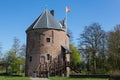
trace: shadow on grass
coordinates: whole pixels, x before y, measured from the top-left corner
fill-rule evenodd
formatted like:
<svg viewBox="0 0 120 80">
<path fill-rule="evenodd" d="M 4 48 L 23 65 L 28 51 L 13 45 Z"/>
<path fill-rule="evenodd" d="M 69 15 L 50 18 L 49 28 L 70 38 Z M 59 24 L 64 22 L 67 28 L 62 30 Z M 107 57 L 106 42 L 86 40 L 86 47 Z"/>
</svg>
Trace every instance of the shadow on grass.
<svg viewBox="0 0 120 80">
<path fill-rule="evenodd" d="M 11 77 L 24 77 L 22 75 L 14 74 L 3 72 L 5 73 L 0 73 L 0 76 Z"/>
</svg>

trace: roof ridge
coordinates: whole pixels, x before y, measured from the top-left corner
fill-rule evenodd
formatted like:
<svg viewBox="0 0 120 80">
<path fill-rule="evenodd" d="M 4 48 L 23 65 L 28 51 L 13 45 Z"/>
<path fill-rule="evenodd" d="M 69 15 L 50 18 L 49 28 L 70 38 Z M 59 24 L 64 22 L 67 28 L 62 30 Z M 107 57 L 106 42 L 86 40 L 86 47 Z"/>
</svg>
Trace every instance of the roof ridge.
<svg viewBox="0 0 120 80">
<path fill-rule="evenodd" d="M 48 15 L 46 15 L 47 17 L 46 16 L 47 20 L 47 26 L 45 27 L 49 28 L 48 23 Z"/>
<path fill-rule="evenodd" d="M 63 30 L 62 27 L 62 26 L 59 21 L 56 20 L 50 12 L 46 9 L 41 13 L 41 14 L 32 24 L 27 30 L 29 30 L 39 28 L 43 28 L 56 29 Z"/>
<path fill-rule="evenodd" d="M 34 28 L 37 24 L 44 14 L 46 10 L 41 13 L 43 14 L 41 14 L 36 22 L 33 27 Z"/>
</svg>

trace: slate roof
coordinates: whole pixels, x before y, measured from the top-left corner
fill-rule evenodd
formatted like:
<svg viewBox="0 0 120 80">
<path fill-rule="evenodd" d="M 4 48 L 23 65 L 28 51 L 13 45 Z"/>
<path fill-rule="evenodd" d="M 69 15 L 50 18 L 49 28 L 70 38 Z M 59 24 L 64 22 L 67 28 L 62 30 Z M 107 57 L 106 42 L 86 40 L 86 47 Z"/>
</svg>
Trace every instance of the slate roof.
<svg viewBox="0 0 120 80">
<path fill-rule="evenodd" d="M 56 20 L 55 20 L 54 16 L 52 16 L 50 12 L 46 9 L 46 10 L 42 12 L 42 14 L 31 24 L 33 25 L 29 25 L 31 26 L 27 29 L 27 31 L 32 29 L 41 28 L 47 28 L 56 29 L 65 30 L 65 29 L 61 23 Z"/>
<path fill-rule="evenodd" d="M 64 45 L 60 46 L 68 52 L 68 53 L 72 53 L 72 51 L 66 46 L 62 46 Z"/>
</svg>

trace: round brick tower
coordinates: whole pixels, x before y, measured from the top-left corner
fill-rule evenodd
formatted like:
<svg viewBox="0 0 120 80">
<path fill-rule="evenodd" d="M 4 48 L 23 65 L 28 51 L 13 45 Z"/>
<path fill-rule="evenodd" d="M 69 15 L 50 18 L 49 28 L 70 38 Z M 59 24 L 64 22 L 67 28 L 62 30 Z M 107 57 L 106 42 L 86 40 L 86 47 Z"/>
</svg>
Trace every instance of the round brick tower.
<svg viewBox="0 0 120 80">
<path fill-rule="evenodd" d="M 60 21 L 56 21 L 54 18 L 54 12 L 52 9 L 51 13 L 47 10 L 45 10 L 33 23 L 26 31 L 27 36 L 27 40 L 26 57 L 26 76 L 32 76 L 35 71 L 36 71 L 39 66 L 46 63 L 51 63 L 49 62 L 55 59 L 59 60 L 63 60 L 63 56 L 62 58 L 63 52 L 63 48 L 69 52 L 69 37 L 66 32 L 66 28 L 64 22 L 65 24 L 65 20 Z M 68 62 L 70 57 L 68 55 Z"/>
</svg>

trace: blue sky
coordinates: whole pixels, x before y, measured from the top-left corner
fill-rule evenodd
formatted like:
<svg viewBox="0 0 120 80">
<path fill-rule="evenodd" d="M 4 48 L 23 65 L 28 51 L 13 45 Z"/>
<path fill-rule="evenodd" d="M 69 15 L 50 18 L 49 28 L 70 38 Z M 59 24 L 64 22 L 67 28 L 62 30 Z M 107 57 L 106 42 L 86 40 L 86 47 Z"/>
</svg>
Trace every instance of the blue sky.
<svg viewBox="0 0 120 80">
<path fill-rule="evenodd" d="M 65 18 L 65 8 L 67 5 L 70 9 L 71 7 L 71 12 L 68 13 L 68 28 L 72 31 L 74 39 L 74 42 L 77 46 L 77 39 L 79 34 L 83 32 L 84 26 L 92 24 L 94 22 L 98 22 L 102 27 L 105 31 L 109 31 L 113 29 L 113 28 L 116 24 L 120 24 L 120 0 L 0 0 L 0 42 L 3 48 L 3 52 L 4 52 L 10 49 L 13 43 L 13 39 L 15 36 L 19 38 L 21 40 L 21 44 L 25 44 L 26 42 L 26 35 L 25 31 L 32 23 L 41 13 L 45 8 L 46 6 L 49 10 L 54 9 L 55 11 L 55 17 L 57 20 L 61 20 Z"/>
</svg>

